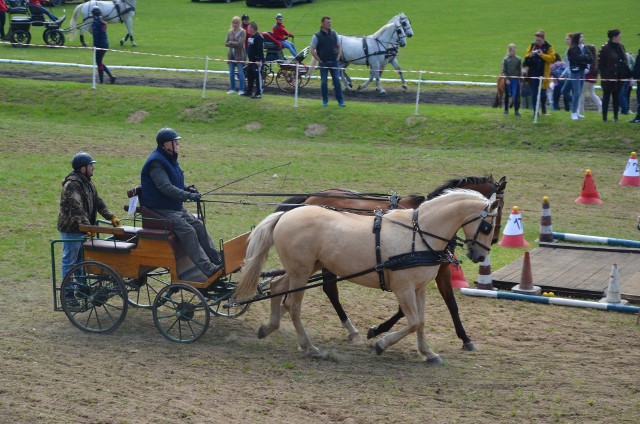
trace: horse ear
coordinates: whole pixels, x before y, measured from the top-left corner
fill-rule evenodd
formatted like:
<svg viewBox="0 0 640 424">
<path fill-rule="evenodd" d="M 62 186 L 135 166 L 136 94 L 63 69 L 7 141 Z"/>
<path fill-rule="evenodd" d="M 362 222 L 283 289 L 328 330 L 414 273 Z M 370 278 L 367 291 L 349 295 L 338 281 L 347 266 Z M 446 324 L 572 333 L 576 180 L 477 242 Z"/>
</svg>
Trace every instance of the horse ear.
<svg viewBox="0 0 640 424">
<path fill-rule="evenodd" d="M 496 192 L 501 192 L 505 190 L 507 183 L 506 176 L 504 176 L 498 181 L 497 185 L 497 189 Z"/>
<path fill-rule="evenodd" d="M 490 202 L 493 203 L 495 202 L 497 198 L 497 194 L 495 193 L 493 193 L 489 199 Z"/>
</svg>

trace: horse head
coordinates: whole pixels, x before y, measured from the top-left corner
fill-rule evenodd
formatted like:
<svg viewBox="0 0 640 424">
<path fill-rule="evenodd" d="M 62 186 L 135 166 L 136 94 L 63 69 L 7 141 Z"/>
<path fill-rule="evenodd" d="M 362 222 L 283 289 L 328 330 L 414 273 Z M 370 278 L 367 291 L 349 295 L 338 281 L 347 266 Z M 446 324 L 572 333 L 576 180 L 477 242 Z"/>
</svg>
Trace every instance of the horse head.
<svg viewBox="0 0 640 424">
<path fill-rule="evenodd" d="M 385 25 L 376 32 L 371 37 L 375 39 L 379 43 L 386 46 L 391 45 L 403 47 L 406 45 L 406 35 L 402 26 L 399 22 L 392 22 Z"/>
<path fill-rule="evenodd" d="M 393 17 L 389 22 L 390 23 L 394 23 L 399 22 L 402 27 L 407 37 L 411 38 L 414 34 L 412 29 L 410 20 L 405 14 L 401 12 Z"/>
<path fill-rule="evenodd" d="M 495 219 L 498 214 L 498 209 L 501 202 L 497 198 L 495 193 L 488 199 L 484 198 L 485 202 L 484 207 L 480 213 L 476 213 L 465 221 L 461 226 L 465 234 L 465 238 L 464 242 L 467 248 L 466 256 L 475 263 L 484 261 L 491 249 L 490 244 L 491 239 L 494 232 Z"/>
</svg>

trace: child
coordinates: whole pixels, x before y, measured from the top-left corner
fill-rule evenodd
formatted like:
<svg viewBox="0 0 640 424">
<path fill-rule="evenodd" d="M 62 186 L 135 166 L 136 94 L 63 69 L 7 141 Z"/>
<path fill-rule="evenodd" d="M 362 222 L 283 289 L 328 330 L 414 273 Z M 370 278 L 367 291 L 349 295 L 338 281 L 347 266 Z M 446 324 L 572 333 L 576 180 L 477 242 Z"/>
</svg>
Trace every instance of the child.
<svg viewBox="0 0 640 424">
<path fill-rule="evenodd" d="M 505 79 L 505 85 L 506 89 L 505 93 L 504 114 L 508 115 L 509 111 L 509 98 L 512 97 L 512 99 L 515 111 L 515 116 L 521 116 L 519 111 L 520 105 L 520 79 L 522 72 L 522 61 L 520 57 L 516 55 L 517 49 L 515 44 L 512 43 L 508 45 L 508 50 L 507 54 L 503 60 L 501 74 Z"/>
</svg>

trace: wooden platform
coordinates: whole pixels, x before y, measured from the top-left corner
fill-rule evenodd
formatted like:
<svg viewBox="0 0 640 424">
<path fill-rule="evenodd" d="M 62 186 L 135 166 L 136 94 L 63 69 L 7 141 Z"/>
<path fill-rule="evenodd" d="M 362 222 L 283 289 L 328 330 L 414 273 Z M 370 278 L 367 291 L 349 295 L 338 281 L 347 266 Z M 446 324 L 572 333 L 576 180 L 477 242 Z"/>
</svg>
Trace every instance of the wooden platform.
<svg viewBox="0 0 640 424">
<path fill-rule="evenodd" d="M 600 299 L 608 286 L 612 264 L 617 264 L 620 277 L 621 289 L 621 297 L 635 303 L 640 303 L 640 249 L 553 243 L 542 243 L 530 253 L 532 273 L 534 285 L 541 287 L 543 291 L 553 291 L 557 294 L 561 294 Z M 520 282 L 523 262 L 522 258 L 492 273 L 493 282 L 494 286 L 503 289 L 509 289 Z"/>
</svg>

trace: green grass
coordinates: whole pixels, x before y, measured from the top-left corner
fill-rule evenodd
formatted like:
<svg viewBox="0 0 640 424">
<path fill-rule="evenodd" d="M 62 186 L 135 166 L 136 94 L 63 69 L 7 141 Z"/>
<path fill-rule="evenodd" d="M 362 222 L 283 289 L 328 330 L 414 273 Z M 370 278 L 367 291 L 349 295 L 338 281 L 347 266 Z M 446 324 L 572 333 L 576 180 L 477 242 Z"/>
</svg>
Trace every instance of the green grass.
<svg viewBox="0 0 640 424">
<path fill-rule="evenodd" d="M 635 52 L 639 45 L 636 20 L 637 4 L 636 0 L 622 0 L 606 5 L 596 0 L 584 0 L 577 8 L 574 3 L 545 0 L 508 7 L 498 0 L 446 2 L 407 0 L 400 4 L 386 0 L 319 0 L 312 4 L 301 4 L 285 10 L 278 8 L 247 8 L 243 1 L 224 3 L 207 2 L 193 3 L 187 0 L 139 0 L 134 25 L 134 33 L 140 48 L 120 47 L 118 41 L 125 33 L 124 25 L 114 24 L 108 28 L 112 49 L 160 55 L 156 56 L 109 53 L 105 62 L 112 65 L 150 66 L 205 69 L 204 57 L 225 59 L 224 39 L 232 16 L 247 13 L 259 24 L 261 31 L 271 30 L 276 12 L 284 13 L 286 27 L 297 36 L 295 40 L 298 49 L 308 45 L 312 34 L 318 30 L 320 18 L 325 15 L 332 16 L 334 29 L 345 35 L 370 35 L 401 11 L 410 16 L 415 35 L 401 51 L 400 62 L 404 69 L 435 72 L 424 77 L 431 79 L 478 80 L 493 81 L 509 43 L 516 42 L 521 56 L 536 30 L 544 28 L 548 39 L 560 53 L 564 51 L 564 36 L 567 31 L 583 31 L 587 42 L 598 46 L 606 42 L 606 31 L 614 27 L 621 28 L 627 51 Z M 6 45 L 1 48 L 0 58 L 85 63 L 91 63 L 91 55 L 85 50 L 40 48 L 14 49 Z M 34 42 L 41 42 L 41 30 L 37 28 L 32 31 Z M 226 69 L 226 65 L 220 61 L 211 63 L 210 69 Z M 66 5 L 68 20 L 64 25 L 68 25 L 75 5 Z M 80 46 L 77 38 L 66 46 Z M 463 73 L 476 75 L 467 78 Z M 58 7 L 54 12 L 62 15 Z"/>
<path fill-rule="evenodd" d="M 95 178 L 99 191 L 112 209 L 121 215 L 127 189 L 138 183 L 142 164 L 155 145 L 154 136 L 158 128 L 167 125 L 175 127 L 184 138 L 182 161 L 188 181 L 206 191 L 260 170 L 291 161 L 291 166 L 266 172 L 227 187 L 224 191 L 297 193 L 340 187 L 370 192 L 427 193 L 449 178 L 487 174 L 508 177 L 505 218 L 513 204 L 522 210 L 526 239 L 531 242 L 537 238 L 542 196 L 550 196 L 554 231 L 636 239 L 637 189 L 617 186 L 630 151 L 637 149 L 637 129 L 625 122 L 602 124 L 594 112 L 587 113 L 589 119 L 575 123 L 556 113 L 534 126 L 529 120 L 505 116 L 489 108 L 428 105 L 417 118 L 410 106 L 351 102 L 347 108 L 319 108 L 318 101 L 301 99 L 299 108 L 293 109 L 291 99 L 269 96 L 247 107 L 247 100 L 211 90 L 203 100 L 200 91 L 140 87 L 106 86 L 95 92 L 85 84 L 0 79 L 0 159 L 2 166 L 0 185 L 2 194 L 0 240 L 2 278 L 20 281 L 48 275 L 49 239 L 58 237 L 55 227 L 61 181 L 69 171 L 70 158 L 81 149 L 91 152 L 98 161 Z M 255 224 L 273 210 L 271 205 L 213 204 L 209 204 L 209 228 L 215 239 L 233 237 Z M 586 168 L 591 168 L 604 205 L 596 208 L 575 204 Z M 492 264 L 496 269 L 521 256 L 522 250 L 496 247 L 492 253 Z M 304 134 L 311 124 L 325 126 L 326 132 L 316 135 Z M 466 260 L 464 271 L 473 279 L 477 273 L 477 266 Z M 142 111 L 147 112 L 145 119 L 130 121 Z M 282 200 L 278 197 L 262 200 L 267 203 Z"/>
</svg>

